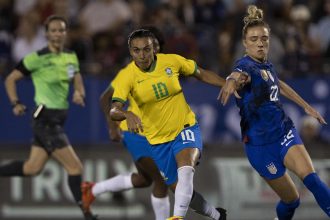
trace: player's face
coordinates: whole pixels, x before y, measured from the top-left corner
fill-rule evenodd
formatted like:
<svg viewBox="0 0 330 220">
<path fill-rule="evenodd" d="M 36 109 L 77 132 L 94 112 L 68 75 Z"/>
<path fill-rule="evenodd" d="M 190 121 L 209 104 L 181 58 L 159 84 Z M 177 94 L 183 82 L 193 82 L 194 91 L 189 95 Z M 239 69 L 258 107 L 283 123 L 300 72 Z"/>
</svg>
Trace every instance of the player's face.
<svg viewBox="0 0 330 220">
<path fill-rule="evenodd" d="M 154 53 L 153 40 L 149 37 L 145 37 L 141 38 L 136 38 L 131 41 L 130 49 L 130 54 L 132 57 L 136 65 L 142 70 L 148 70 L 152 63 L 153 63 L 154 59 L 155 51 Z"/>
<path fill-rule="evenodd" d="M 46 34 L 50 48 L 52 48 L 56 50 L 60 50 L 63 46 L 64 45 L 67 32 L 66 31 L 66 23 L 60 20 L 52 20 L 48 25 L 48 30 L 46 33 Z"/>
<path fill-rule="evenodd" d="M 243 44 L 246 50 L 246 53 L 251 57 L 257 60 L 262 62 L 266 60 L 267 58 L 268 53 L 269 49 L 269 31 L 266 27 L 260 26 L 254 26 L 256 27 L 252 27 L 248 28 L 245 38 L 244 40 L 243 38 Z"/>
</svg>

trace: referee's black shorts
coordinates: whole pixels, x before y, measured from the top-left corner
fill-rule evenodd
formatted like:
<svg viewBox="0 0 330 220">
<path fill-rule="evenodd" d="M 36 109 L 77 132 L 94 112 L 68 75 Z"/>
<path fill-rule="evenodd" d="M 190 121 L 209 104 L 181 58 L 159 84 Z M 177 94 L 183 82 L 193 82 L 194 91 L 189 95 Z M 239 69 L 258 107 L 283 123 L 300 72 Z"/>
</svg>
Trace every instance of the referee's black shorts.
<svg viewBox="0 0 330 220">
<path fill-rule="evenodd" d="M 32 144 L 44 148 L 49 155 L 56 149 L 59 149 L 70 145 L 69 141 L 63 127 L 66 120 L 67 114 L 67 110 L 50 109 L 44 108 L 39 114 L 37 118 L 33 118 L 32 125 L 33 133 L 33 137 Z"/>
</svg>

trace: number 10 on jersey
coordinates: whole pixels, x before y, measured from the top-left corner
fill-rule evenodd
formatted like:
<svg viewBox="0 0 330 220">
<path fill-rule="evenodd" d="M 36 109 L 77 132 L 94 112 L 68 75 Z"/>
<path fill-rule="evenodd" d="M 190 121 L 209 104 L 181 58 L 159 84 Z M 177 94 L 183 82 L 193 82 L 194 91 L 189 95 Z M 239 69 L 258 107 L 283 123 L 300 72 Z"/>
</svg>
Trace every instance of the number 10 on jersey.
<svg viewBox="0 0 330 220">
<path fill-rule="evenodd" d="M 168 96 L 169 94 L 168 90 L 165 83 L 161 82 L 160 82 L 156 84 L 152 84 L 153 90 L 155 94 L 156 98 L 156 99 L 160 99 Z"/>
</svg>

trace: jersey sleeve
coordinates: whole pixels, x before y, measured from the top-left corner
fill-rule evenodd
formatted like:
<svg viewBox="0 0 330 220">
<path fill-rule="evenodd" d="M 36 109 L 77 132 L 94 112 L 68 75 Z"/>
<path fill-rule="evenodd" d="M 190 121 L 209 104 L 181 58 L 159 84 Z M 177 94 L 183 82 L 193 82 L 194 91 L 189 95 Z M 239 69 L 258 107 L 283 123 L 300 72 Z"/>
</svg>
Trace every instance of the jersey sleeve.
<svg viewBox="0 0 330 220">
<path fill-rule="evenodd" d="M 248 70 L 250 69 L 248 64 L 242 60 L 238 60 L 235 64 L 233 68 L 233 72 L 239 72 L 249 76 L 251 75 L 251 71 Z"/>
<path fill-rule="evenodd" d="M 115 87 L 116 89 L 116 85 L 118 81 L 119 75 L 120 74 L 116 75 L 116 76 L 110 83 L 108 87 L 109 88 L 110 87 L 114 89 Z"/>
<path fill-rule="evenodd" d="M 25 66 L 23 62 L 23 60 L 22 60 L 16 65 L 15 69 L 19 70 L 22 74 L 23 72 L 23 75 L 27 76 L 31 74 L 31 70 L 30 72 Z"/>
<path fill-rule="evenodd" d="M 114 89 L 114 95 L 113 93 L 112 101 L 118 101 L 122 103 L 125 103 L 127 100 L 128 96 L 131 91 L 132 85 L 132 77 L 127 76 L 129 73 L 122 71 L 120 71 L 117 75 L 115 79 L 111 82 L 111 85 Z"/>
<path fill-rule="evenodd" d="M 21 72 L 25 75 L 27 76 L 31 74 L 32 72 L 38 68 L 40 62 L 38 58 L 38 54 L 34 52 L 34 53 L 29 54 L 24 57 L 16 66 L 15 69 L 19 70 Z"/>
<path fill-rule="evenodd" d="M 197 65 L 195 61 L 190 59 L 187 59 L 179 55 L 173 55 L 178 63 L 180 67 L 179 72 L 181 74 L 186 76 L 193 75 L 197 70 Z"/>
</svg>

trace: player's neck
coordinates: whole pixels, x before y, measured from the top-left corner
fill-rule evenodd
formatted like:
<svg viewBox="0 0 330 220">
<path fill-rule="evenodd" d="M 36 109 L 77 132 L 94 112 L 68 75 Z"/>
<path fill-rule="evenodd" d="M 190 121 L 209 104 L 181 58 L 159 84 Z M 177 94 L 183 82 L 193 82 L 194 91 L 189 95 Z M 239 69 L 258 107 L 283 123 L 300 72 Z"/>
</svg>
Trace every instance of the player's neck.
<svg viewBox="0 0 330 220">
<path fill-rule="evenodd" d="M 255 61 L 259 63 L 265 63 L 267 60 L 267 58 L 265 57 L 261 59 L 256 58 L 250 55 L 246 54 L 248 56 Z"/>
<path fill-rule="evenodd" d="M 59 53 L 63 51 L 63 47 L 56 47 L 50 44 L 48 44 L 48 46 L 49 50 L 53 53 Z"/>
<path fill-rule="evenodd" d="M 145 70 L 143 71 L 147 72 L 151 72 L 155 69 L 157 61 L 157 57 L 155 56 L 154 60 L 152 62 L 149 67 Z"/>
</svg>

